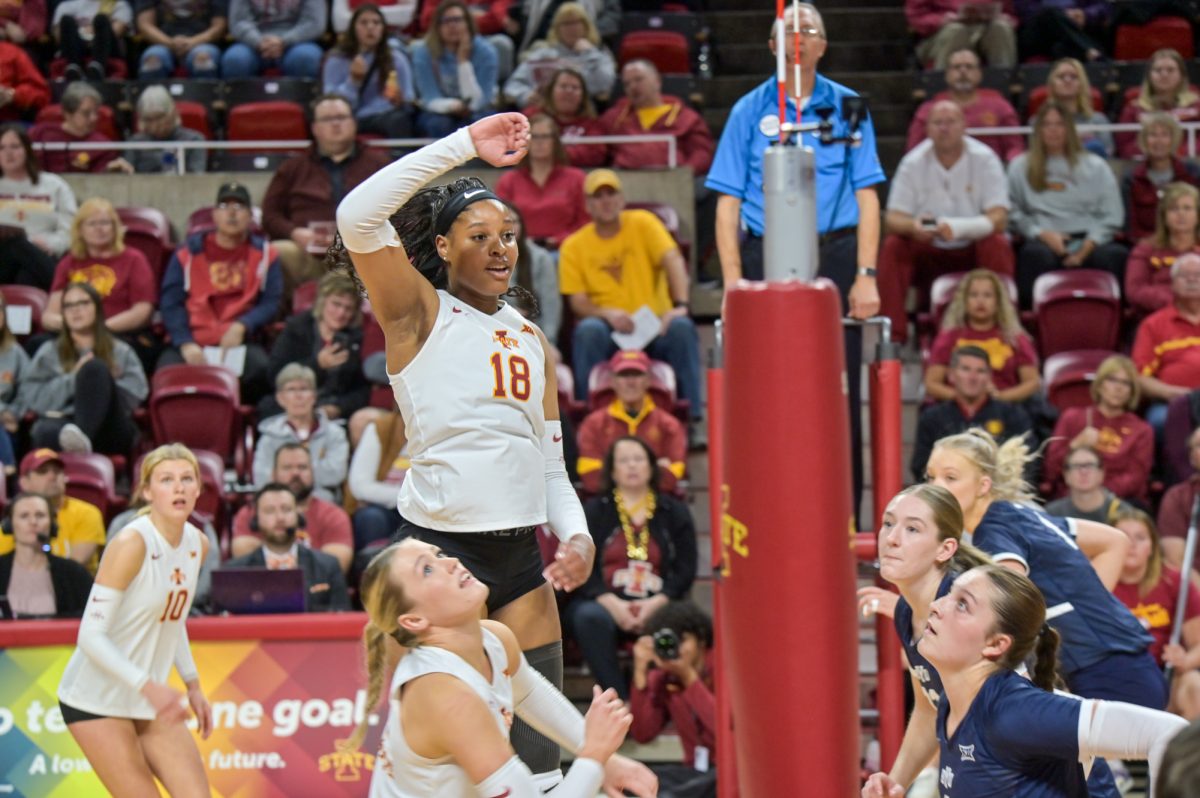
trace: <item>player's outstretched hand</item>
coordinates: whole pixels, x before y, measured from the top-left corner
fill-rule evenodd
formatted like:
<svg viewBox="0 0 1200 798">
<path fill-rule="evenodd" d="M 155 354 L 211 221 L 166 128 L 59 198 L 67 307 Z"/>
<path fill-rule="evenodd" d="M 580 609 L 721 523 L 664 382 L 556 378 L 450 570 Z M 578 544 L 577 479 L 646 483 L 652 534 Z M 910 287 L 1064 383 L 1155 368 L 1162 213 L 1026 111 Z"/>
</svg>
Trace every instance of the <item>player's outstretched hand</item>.
<svg viewBox="0 0 1200 798">
<path fill-rule="evenodd" d="M 613 754 L 605 765 L 605 777 L 602 788 L 607 798 L 624 798 L 625 792 L 631 793 L 639 798 L 656 798 L 658 791 L 658 780 L 656 774 L 643 764 L 618 754 Z"/>
<path fill-rule="evenodd" d="M 873 586 L 861 588 L 857 592 L 859 613 L 865 617 L 876 614 L 890 618 L 894 617 L 895 609 L 898 602 L 897 594 L 889 590 Z"/>
<path fill-rule="evenodd" d="M 904 788 L 884 773 L 878 772 L 870 777 L 862 789 L 861 798 L 903 798 L 905 792 Z"/>
<path fill-rule="evenodd" d="M 166 684 L 152 681 L 148 681 L 141 689 L 141 693 L 149 702 L 155 711 L 157 720 L 164 723 L 169 723 L 185 722 L 189 710 L 183 700 L 184 696 L 181 692 Z"/>
<path fill-rule="evenodd" d="M 595 554 L 595 545 L 590 535 L 586 533 L 578 533 L 571 536 L 559 545 L 553 562 L 543 570 L 543 574 L 556 590 L 571 591 L 586 582 L 591 573 Z"/>
<path fill-rule="evenodd" d="M 469 126 L 470 135 L 478 156 L 493 166 L 500 167 L 513 166 L 523 158 L 528 148 L 529 140 L 529 121 L 522 113 L 512 112 L 491 115 L 480 120 Z"/>
<path fill-rule="evenodd" d="M 601 692 L 600 687 L 594 685 L 592 703 L 585 717 L 585 740 L 578 753 L 579 757 L 592 759 L 601 763 L 606 763 L 624 741 L 626 733 L 632 722 L 632 716 L 616 692 L 611 688 Z"/>
</svg>

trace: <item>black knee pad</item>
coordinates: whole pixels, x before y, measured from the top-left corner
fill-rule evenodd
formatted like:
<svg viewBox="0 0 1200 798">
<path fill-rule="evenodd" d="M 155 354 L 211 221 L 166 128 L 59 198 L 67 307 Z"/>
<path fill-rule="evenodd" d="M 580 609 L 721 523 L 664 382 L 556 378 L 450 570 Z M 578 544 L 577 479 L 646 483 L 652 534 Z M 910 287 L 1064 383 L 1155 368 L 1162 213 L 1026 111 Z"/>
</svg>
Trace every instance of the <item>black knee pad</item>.
<svg viewBox="0 0 1200 798">
<path fill-rule="evenodd" d="M 519 718 L 515 718 L 510 733 L 510 740 L 514 750 L 534 775 L 559 771 L 561 763 L 561 750 L 558 744 L 536 732 Z M 522 652 L 528 664 L 561 691 L 563 680 L 563 657 L 561 640 Z"/>
</svg>

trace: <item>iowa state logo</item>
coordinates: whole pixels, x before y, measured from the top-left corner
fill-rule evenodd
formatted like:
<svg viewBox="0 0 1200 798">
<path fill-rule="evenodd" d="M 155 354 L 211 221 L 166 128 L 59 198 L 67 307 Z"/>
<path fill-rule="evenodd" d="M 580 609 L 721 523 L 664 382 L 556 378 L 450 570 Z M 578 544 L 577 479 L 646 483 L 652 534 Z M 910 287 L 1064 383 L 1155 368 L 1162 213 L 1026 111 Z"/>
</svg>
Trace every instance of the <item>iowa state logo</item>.
<svg viewBox="0 0 1200 798">
<path fill-rule="evenodd" d="M 506 330 L 501 329 L 494 332 L 494 340 L 499 343 L 507 350 L 519 349 L 520 341 L 508 335 Z"/>
<path fill-rule="evenodd" d="M 333 777 L 336 782 L 356 782 L 361 780 L 364 770 L 368 772 L 374 770 L 375 756 L 355 750 L 354 752 L 335 752 L 321 756 L 318 761 L 319 771 L 323 773 L 333 771 Z"/>
</svg>

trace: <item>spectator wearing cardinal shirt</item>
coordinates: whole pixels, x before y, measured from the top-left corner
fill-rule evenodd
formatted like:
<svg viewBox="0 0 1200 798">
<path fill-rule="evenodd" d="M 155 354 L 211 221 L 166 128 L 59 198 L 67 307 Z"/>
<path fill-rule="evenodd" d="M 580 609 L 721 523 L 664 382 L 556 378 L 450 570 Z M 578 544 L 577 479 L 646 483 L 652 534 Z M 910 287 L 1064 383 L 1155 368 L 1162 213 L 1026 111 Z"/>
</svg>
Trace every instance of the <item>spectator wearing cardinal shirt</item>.
<svg viewBox="0 0 1200 798">
<path fill-rule="evenodd" d="M 530 118 L 530 142 L 527 156 L 516 168 L 505 171 L 496 184 L 496 195 L 519 210 L 525 226 L 525 234 L 541 245 L 556 250 L 564 239 L 590 221 L 584 199 L 585 172 L 567 165 L 567 156 L 560 139 L 558 125 L 550 116 L 539 114 Z"/>
<path fill-rule="evenodd" d="M 1177 258 L 1189 253 L 1200 254 L 1200 190 L 1188 183 L 1174 181 L 1162 190 L 1155 214 L 1157 223 L 1152 235 L 1141 240 L 1134 248 L 1127 261 L 1124 283 L 1126 301 L 1139 316 L 1144 316 L 1168 306 L 1172 303 L 1171 269 Z"/>
<path fill-rule="evenodd" d="M 249 337 L 277 316 L 282 292 L 282 270 L 277 253 L 268 240 L 249 232 L 252 206 L 248 189 L 240 183 L 226 183 L 220 187 L 213 215 L 217 230 L 194 235 L 171 256 L 161 289 L 161 312 L 171 346 L 159 357 L 158 367 L 184 362 L 198 365 L 206 363 L 204 347 L 217 347 L 227 351 L 245 344 L 245 361 L 241 376 L 241 402 L 254 406 L 270 389 L 269 357 L 260 345 L 249 341 Z"/>
<path fill-rule="evenodd" d="M 949 54 L 945 76 L 948 89 L 925 101 L 918 109 L 909 125 L 906 153 L 927 137 L 928 116 L 938 101 L 950 99 L 962 108 L 967 127 L 1015 127 L 1021 124 L 1014 107 L 996 90 L 980 87 L 983 75 L 979 57 L 971 49 L 963 49 Z M 1003 162 L 1007 163 L 1025 150 L 1025 143 L 1021 135 L 983 135 L 975 137 L 994 150 Z"/>
<path fill-rule="evenodd" d="M 15 44 L 0 40 L 0 122 L 23 119 L 30 120 L 50 101 L 50 93 L 48 83 L 24 50 Z M 13 27 L 13 22 L 7 22 L 8 28 Z M 0 6 L 1 15 L 6 6 Z"/>
<path fill-rule="evenodd" d="M 605 689 L 613 688 L 627 701 L 630 693 L 618 662 L 618 646 L 648 632 L 644 622 L 670 601 L 687 597 L 697 571 L 697 547 L 693 521 L 686 504 L 656 489 L 657 466 L 654 452 L 639 438 L 627 436 L 616 440 L 605 457 L 606 492 L 584 504 L 584 510 L 597 551 L 591 576 L 562 611 L 567 632 L 575 638 L 597 682 Z"/>
<path fill-rule="evenodd" d="M 555 121 L 563 137 L 583 137 L 608 135 L 607 128 L 598 116 L 582 75 L 572 66 L 560 66 L 550 77 L 538 93 L 536 102 L 523 110 L 524 114 L 532 119 L 536 114 L 545 114 Z M 608 161 L 608 144 L 566 144 L 566 154 L 570 165 L 583 169 L 602 166 Z"/>
</svg>

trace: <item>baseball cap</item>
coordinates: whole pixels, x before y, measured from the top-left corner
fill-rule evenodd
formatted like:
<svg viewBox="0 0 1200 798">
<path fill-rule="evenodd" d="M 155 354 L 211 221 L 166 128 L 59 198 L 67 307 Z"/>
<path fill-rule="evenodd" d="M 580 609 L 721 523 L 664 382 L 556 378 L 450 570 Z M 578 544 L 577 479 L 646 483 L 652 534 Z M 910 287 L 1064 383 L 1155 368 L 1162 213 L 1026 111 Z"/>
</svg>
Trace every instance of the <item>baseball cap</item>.
<svg viewBox="0 0 1200 798">
<path fill-rule="evenodd" d="M 584 185 L 585 195 L 590 196 L 601 188 L 607 187 L 619 192 L 622 191 L 622 185 L 618 176 L 613 170 L 607 169 L 597 169 L 592 171 L 586 176 Z"/>
<path fill-rule="evenodd" d="M 216 201 L 218 204 L 224 201 L 237 201 L 249 208 L 252 205 L 249 192 L 245 185 L 237 182 L 230 182 L 222 185 L 218 192 Z"/>
<path fill-rule="evenodd" d="M 619 351 L 610 359 L 609 364 L 614 374 L 629 371 L 636 371 L 642 373 L 648 373 L 650 369 L 650 360 L 644 352 L 639 350 L 628 350 L 626 351 Z"/>
<path fill-rule="evenodd" d="M 19 473 L 23 475 L 36 471 L 49 462 L 58 462 L 60 466 L 64 466 L 64 463 L 58 452 L 49 448 L 38 448 L 27 453 L 22 459 L 20 464 Z"/>
</svg>

